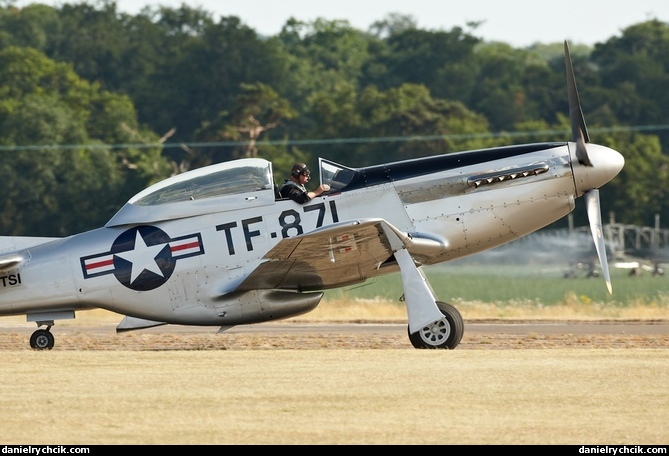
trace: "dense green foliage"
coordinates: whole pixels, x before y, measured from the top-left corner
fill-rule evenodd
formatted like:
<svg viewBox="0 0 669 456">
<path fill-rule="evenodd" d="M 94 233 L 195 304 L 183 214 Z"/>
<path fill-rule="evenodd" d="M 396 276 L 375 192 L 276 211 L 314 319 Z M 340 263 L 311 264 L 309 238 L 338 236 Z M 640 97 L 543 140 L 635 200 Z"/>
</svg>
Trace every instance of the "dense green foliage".
<svg viewBox="0 0 669 456">
<path fill-rule="evenodd" d="M 36 3 L 19 9 L 6 0 L 0 6 L 0 183 L 4 192 L 0 235 L 63 235 L 102 225 L 137 190 L 171 174 L 217 162 L 247 156 L 258 156 L 273 160 L 278 182 L 293 161 L 313 163 L 319 155 L 352 166 L 517 142 L 570 140 L 562 43 L 545 43 L 522 49 L 476 37 L 476 26 L 433 31 L 418 29 L 411 17 L 389 15 L 364 32 L 343 21 L 287 22 L 278 36 L 262 36 L 233 16 L 215 18 L 201 7 L 148 7 L 135 16 L 119 12 L 115 2 L 107 0 L 62 4 L 58 9 Z M 627 166 L 601 195 L 603 213 L 615 212 L 618 222 L 651 225 L 656 214 L 667 212 L 669 184 L 669 91 L 669 24 L 649 19 L 592 48 L 570 43 L 583 107 L 592 140 L 623 152 Z M 586 224 L 584 211 L 576 211 L 576 224 Z"/>
</svg>

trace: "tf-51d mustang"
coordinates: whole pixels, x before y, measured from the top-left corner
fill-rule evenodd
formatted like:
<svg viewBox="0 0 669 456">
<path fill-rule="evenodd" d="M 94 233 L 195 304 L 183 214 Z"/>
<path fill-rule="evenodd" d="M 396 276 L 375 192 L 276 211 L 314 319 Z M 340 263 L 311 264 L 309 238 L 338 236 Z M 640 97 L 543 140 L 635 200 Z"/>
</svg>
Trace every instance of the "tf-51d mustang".
<svg viewBox="0 0 669 456">
<path fill-rule="evenodd" d="M 607 287 L 611 287 L 601 226 L 598 188 L 614 178 L 624 166 L 623 156 L 610 148 L 590 143 L 578 96 L 568 46 L 564 43 L 572 133 L 572 141 L 528 144 L 453 153 L 359 168 L 346 167 L 324 159 L 319 160 L 320 181 L 329 185 L 331 190 L 303 205 L 277 197 L 271 163 L 263 159 L 245 159 L 212 165 L 171 177 L 144 190 L 129 200 L 103 228 L 62 238 L 0 237 L 0 315 L 24 314 L 39 326 L 29 341 L 34 349 L 52 349 L 55 340 L 50 330 L 56 320 L 74 318 L 76 312 L 100 307 L 124 316 L 116 331 L 132 330 L 167 324 L 229 327 L 292 317 L 311 311 L 319 304 L 325 290 L 360 283 L 380 275 L 400 272 L 408 318 L 408 337 L 415 348 L 455 348 L 460 343 L 465 327 L 458 309 L 437 299 L 421 267 L 453 260 L 505 244 L 535 231 L 569 214 L 575 208 L 575 199 L 583 195 Z"/>
</svg>

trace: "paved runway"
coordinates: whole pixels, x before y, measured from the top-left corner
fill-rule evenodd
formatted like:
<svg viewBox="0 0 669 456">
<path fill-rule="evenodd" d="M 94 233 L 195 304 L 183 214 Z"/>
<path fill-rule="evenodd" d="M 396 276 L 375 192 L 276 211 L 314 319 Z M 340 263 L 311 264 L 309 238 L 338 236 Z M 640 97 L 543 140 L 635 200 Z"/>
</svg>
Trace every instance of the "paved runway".
<svg viewBox="0 0 669 456">
<path fill-rule="evenodd" d="M 77 350 L 98 349 L 110 350 L 195 349 L 307 349 L 314 348 L 339 349 L 412 348 L 408 339 L 406 324 L 393 322 L 335 323 L 324 323 L 283 321 L 233 327 L 218 335 L 218 327 L 203 327 L 167 325 L 142 330 L 116 333 L 116 324 L 108 321 L 98 324 L 70 321 L 58 323 L 51 329 L 56 341 L 55 349 Z M 625 348 L 669 348 L 669 320 L 655 321 L 465 321 L 465 332 L 458 349 Z M 30 335 L 35 331 L 37 325 L 25 323 L 8 323 L 0 321 L 0 349 L 28 349 Z"/>
<path fill-rule="evenodd" d="M 465 333 L 496 334 L 659 334 L 669 334 L 669 321 L 555 321 L 479 321 L 465 322 Z M 229 329 L 224 333 L 293 333 L 297 334 L 312 333 L 322 334 L 335 333 L 362 333 L 366 332 L 399 333 L 405 334 L 408 326 L 404 323 L 385 323 L 381 322 L 359 323 L 297 323 L 280 321 L 259 324 L 236 326 Z M 197 334 L 218 332 L 218 326 L 206 327 L 171 325 L 164 325 L 132 332 L 159 334 L 167 333 L 184 334 Z M 81 325 L 70 322 L 64 324 L 59 321 L 52 329 L 56 333 L 81 332 L 106 333 L 115 332 L 115 324 L 105 323 L 98 325 Z M 12 323 L 3 325 L 0 320 L 0 334 L 9 332 L 32 333 L 37 327 L 33 323 L 20 324 Z"/>
</svg>

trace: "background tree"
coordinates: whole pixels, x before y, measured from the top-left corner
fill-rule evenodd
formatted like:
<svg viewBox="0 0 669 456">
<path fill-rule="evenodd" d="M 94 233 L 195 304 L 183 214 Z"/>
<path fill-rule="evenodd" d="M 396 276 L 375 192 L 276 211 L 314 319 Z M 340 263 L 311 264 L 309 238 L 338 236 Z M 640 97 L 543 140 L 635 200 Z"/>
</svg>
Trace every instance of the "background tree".
<svg viewBox="0 0 669 456">
<path fill-rule="evenodd" d="M 564 141 L 570 138 L 564 71 L 563 43 L 539 43 L 521 50 L 500 42 L 487 43 L 476 36 L 477 23 L 446 30 L 420 30 L 411 16 L 391 15 L 362 32 L 345 21 L 316 20 L 307 24 L 290 18 L 277 36 L 261 36 L 234 16 L 215 18 L 200 8 L 147 7 L 137 15 L 120 14 L 115 1 L 101 0 L 66 3 L 56 8 L 35 4 L 18 9 L 11 0 L 0 3 L 0 46 L 6 66 L 0 69 L 0 140 L 5 156 L 3 189 L 14 199 L 3 204 L 28 206 L 41 192 L 44 218 L 33 225 L 46 231 L 49 221 L 60 224 L 55 231 L 66 232 L 76 222 L 89 227 L 117 208 L 134 190 L 167 174 L 250 153 L 273 160 L 276 170 L 289 168 L 293 161 L 304 161 L 315 167 L 318 155 L 355 166 L 422 155 L 530 140 Z M 593 141 L 604 142 L 627 155 L 626 169 L 610 186 L 623 182 L 634 191 L 615 191 L 613 200 L 602 194 L 603 211 L 615 206 L 618 220 L 652 220 L 656 210 L 664 211 L 665 166 L 669 137 L 668 116 L 669 25 L 655 19 L 626 28 L 621 34 L 591 48 L 570 42 L 584 112 Z M 74 187 L 88 183 L 105 195 L 82 216 L 86 201 L 75 202 L 78 196 L 59 194 L 56 183 L 68 181 Z M 27 189 L 11 171 L 17 169 L 33 176 L 34 188 Z M 32 157 L 40 157 L 40 164 L 31 167 Z"/>
<path fill-rule="evenodd" d="M 652 20 L 623 29 L 621 37 L 614 37 L 603 43 L 598 43 L 591 55 L 592 62 L 598 65 L 598 72 L 601 76 L 601 88 L 608 90 L 609 102 L 617 120 L 627 125 L 664 124 L 669 118 L 669 93 L 661 88 L 669 85 L 669 24 L 656 20 Z M 665 148 L 669 138 L 669 133 L 665 130 L 659 133 Z M 623 97 L 616 96 L 619 92 Z"/>
<path fill-rule="evenodd" d="M 604 218 L 609 211 L 614 213 L 617 222 L 649 226 L 653 226 L 655 214 L 668 214 L 669 204 L 669 157 L 662 153 L 658 136 L 635 133 L 616 133 L 606 135 L 600 143 L 606 145 L 615 144 L 625 158 L 625 167 L 618 177 L 608 184 L 606 192 L 600 192 Z M 603 211 L 606 203 L 607 211 Z"/>
<path fill-rule="evenodd" d="M 221 112 L 215 121 L 205 123 L 201 129 L 196 132 L 195 138 L 199 141 L 210 142 L 231 141 L 241 143 L 236 147 L 225 153 L 228 158 L 257 157 L 259 152 L 258 142 L 263 135 L 270 140 L 270 131 L 276 129 L 281 133 L 284 122 L 295 117 L 297 113 L 286 99 L 281 97 L 270 87 L 261 83 L 255 84 L 241 84 L 234 108 L 231 113 Z M 200 154 L 200 161 L 209 164 L 216 161 L 217 149 L 211 149 Z M 219 153 L 218 158 L 224 155 Z"/>
<path fill-rule="evenodd" d="M 101 225 L 135 192 L 152 182 L 169 174 L 169 166 L 157 147 L 140 151 L 132 147 L 123 149 L 121 153 L 114 151 L 113 144 L 127 143 L 128 135 L 121 127 L 120 121 L 137 127 L 134 110 L 129 98 L 106 92 L 76 76 L 69 65 L 52 61 L 36 50 L 25 48 L 9 47 L 0 51 L 0 141 L 4 149 L 0 179 L 6 197 L 0 205 L 5 216 L 0 222 L 1 230 L 8 235 L 64 235 Z"/>
<path fill-rule="evenodd" d="M 30 4 L 21 9 L 10 5 L 5 8 L 0 8 L 0 48 L 8 46 L 16 46 L 29 47 L 47 53 L 50 45 L 55 37 L 62 35 L 60 18 L 57 9 L 41 4 Z"/>
</svg>

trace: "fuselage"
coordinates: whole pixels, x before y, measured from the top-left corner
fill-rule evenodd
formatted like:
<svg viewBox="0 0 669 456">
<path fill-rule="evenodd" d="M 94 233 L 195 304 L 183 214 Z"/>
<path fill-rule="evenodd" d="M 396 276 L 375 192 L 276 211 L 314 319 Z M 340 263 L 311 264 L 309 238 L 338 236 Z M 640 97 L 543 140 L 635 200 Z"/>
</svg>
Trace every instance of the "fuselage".
<svg viewBox="0 0 669 456">
<path fill-rule="evenodd" d="M 99 307 L 137 318 L 179 324 L 220 325 L 223 314 L 234 324 L 282 318 L 312 310 L 321 297 L 300 297 L 298 292 L 277 294 L 277 290 L 260 290 L 239 295 L 234 290 L 263 260 L 263 256 L 283 239 L 303 234 L 330 224 L 348 220 L 380 218 L 413 237 L 438 240 L 447 247 L 434 255 L 415 256 L 418 263 L 428 265 L 464 257 L 510 242 L 554 222 L 572 211 L 577 197 L 613 178 L 622 169 L 622 158 L 617 152 L 604 148 L 602 162 L 613 163 L 607 172 L 603 163 L 595 173 L 574 162 L 573 143 L 553 143 L 472 151 L 354 169 L 347 184 L 302 206 L 290 200 L 275 199 L 271 163 L 254 158 L 242 163 L 269 172 L 261 178 L 269 181 L 239 193 L 191 193 L 191 198 L 174 198 L 175 191 L 185 192 L 190 182 L 185 176 L 168 184 L 157 184 L 159 192 L 146 191 L 134 198 L 103 228 L 13 251 L 24 260 L 15 268 L 3 271 L 0 280 L 0 315 L 26 314 L 38 321 L 52 314 Z M 156 194 L 173 198 L 164 204 Z M 211 175 L 200 173 L 197 178 L 201 182 Z"/>
</svg>

